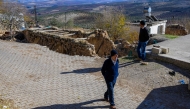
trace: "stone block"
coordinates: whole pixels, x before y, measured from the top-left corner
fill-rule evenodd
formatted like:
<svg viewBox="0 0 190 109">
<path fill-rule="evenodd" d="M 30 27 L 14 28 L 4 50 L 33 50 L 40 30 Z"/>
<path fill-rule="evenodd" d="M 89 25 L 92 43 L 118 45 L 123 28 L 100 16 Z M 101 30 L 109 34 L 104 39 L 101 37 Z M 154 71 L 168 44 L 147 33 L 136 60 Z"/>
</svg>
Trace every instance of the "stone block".
<svg viewBox="0 0 190 109">
<path fill-rule="evenodd" d="M 154 54 L 158 54 L 162 53 L 162 49 L 161 48 L 153 47 L 152 50 L 153 55 Z"/>
<path fill-rule="evenodd" d="M 165 47 L 161 47 L 162 53 L 165 54 L 169 53 L 169 48 Z"/>
</svg>

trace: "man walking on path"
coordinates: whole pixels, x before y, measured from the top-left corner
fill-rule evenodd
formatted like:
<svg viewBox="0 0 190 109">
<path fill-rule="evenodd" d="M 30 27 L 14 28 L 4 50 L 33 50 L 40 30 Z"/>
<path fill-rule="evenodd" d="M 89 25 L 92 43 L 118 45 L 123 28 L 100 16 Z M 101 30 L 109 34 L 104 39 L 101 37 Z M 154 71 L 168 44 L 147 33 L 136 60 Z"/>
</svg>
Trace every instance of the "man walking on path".
<svg viewBox="0 0 190 109">
<path fill-rule="evenodd" d="M 144 61 L 146 57 L 146 53 L 145 50 L 146 52 L 146 47 L 150 36 L 149 33 L 149 32 L 145 25 L 145 21 L 140 21 L 140 27 L 139 40 L 137 50 L 138 56 L 138 60 L 142 62 L 142 64 L 147 65 L 148 63 Z"/>
<path fill-rule="evenodd" d="M 119 64 L 118 55 L 117 51 L 113 50 L 111 52 L 111 56 L 106 60 L 105 61 L 103 65 L 101 70 L 102 74 L 103 75 L 107 86 L 107 90 L 104 95 L 104 99 L 105 101 L 109 101 L 110 103 L 110 108 L 112 109 L 116 109 L 114 101 L 114 86 L 116 82 L 117 78 L 119 74 L 118 72 Z"/>
</svg>

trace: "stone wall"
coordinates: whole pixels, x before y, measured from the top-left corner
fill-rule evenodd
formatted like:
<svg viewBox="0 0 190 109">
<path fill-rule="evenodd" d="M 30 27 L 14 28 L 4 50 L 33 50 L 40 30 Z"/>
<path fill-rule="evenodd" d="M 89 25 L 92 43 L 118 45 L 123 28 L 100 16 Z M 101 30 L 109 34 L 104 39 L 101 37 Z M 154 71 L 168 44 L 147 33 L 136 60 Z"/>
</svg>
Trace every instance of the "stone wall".
<svg viewBox="0 0 190 109">
<path fill-rule="evenodd" d="M 26 40 L 30 43 L 34 43 L 39 44 L 43 46 L 47 46 L 50 50 L 53 50 L 60 53 L 72 55 L 77 55 L 92 56 L 96 56 L 105 57 L 110 55 L 110 51 L 113 49 L 115 49 L 115 46 L 112 40 L 110 40 L 110 39 L 107 32 L 102 30 L 95 30 L 94 32 L 90 32 L 86 33 L 83 31 L 78 31 L 60 30 L 56 30 L 38 29 L 31 29 L 23 31 L 23 32 L 26 38 Z"/>
<path fill-rule="evenodd" d="M 86 35 L 87 37 L 87 41 L 95 46 L 95 48 L 96 54 L 97 54 L 102 57 L 105 57 L 110 55 L 110 52 L 111 50 L 116 48 L 112 40 L 110 40 L 110 39 L 107 32 L 102 30 L 95 30 L 95 31 L 88 35 Z M 84 34 L 83 36 L 85 36 Z"/>
<path fill-rule="evenodd" d="M 165 34 L 175 35 L 182 36 L 187 35 L 188 34 L 188 30 L 183 26 L 182 25 L 174 24 L 175 25 L 171 25 L 167 26 Z"/>
<path fill-rule="evenodd" d="M 95 49 L 94 45 L 91 44 L 84 40 L 76 39 L 68 37 L 63 37 L 60 35 L 51 34 L 43 31 L 37 30 L 25 30 L 23 32 L 25 36 L 25 37 L 29 43 L 34 43 L 39 44 L 43 46 L 47 46 L 49 49 L 60 53 L 72 55 L 77 55 L 92 56 L 96 56 Z"/>
<path fill-rule="evenodd" d="M 74 31 L 69 31 L 69 33 L 76 33 L 70 36 L 74 38 L 81 38 L 89 42 L 89 43 L 94 45 L 95 47 L 95 51 L 98 56 L 102 57 L 106 57 L 110 55 L 110 52 L 111 50 L 116 48 L 114 43 L 110 38 L 108 35 L 107 31 L 101 30 L 98 30 L 98 29 L 93 32 L 85 32 L 84 30 Z"/>
</svg>

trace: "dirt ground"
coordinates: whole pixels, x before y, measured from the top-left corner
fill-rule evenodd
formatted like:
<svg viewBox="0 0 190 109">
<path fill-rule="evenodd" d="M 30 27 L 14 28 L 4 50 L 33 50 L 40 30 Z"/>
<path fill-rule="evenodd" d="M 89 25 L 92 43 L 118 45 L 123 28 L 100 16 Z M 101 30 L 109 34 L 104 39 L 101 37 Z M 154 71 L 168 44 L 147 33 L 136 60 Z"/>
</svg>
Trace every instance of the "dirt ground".
<svg viewBox="0 0 190 109">
<path fill-rule="evenodd" d="M 144 100 L 139 106 L 137 109 L 169 109 L 189 109 L 190 107 L 190 91 L 188 91 L 188 85 L 190 77 L 190 71 L 183 69 L 180 68 L 171 64 L 166 63 L 151 59 L 147 60 L 149 64 L 147 65 L 142 65 L 137 61 L 132 60 L 134 59 L 120 58 L 120 74 L 118 78 L 117 85 L 130 89 L 129 93 L 138 95 L 143 98 L 144 98 Z M 96 73 L 92 73 L 102 79 L 102 76 L 100 71 L 102 63 L 103 63 L 105 59 L 101 58 L 97 59 L 97 63 L 95 63 L 96 69 L 100 68 L 99 69 Z M 175 71 L 175 75 L 171 75 L 168 73 L 172 71 Z M 136 101 L 138 101 L 138 98 L 136 98 Z"/>
</svg>

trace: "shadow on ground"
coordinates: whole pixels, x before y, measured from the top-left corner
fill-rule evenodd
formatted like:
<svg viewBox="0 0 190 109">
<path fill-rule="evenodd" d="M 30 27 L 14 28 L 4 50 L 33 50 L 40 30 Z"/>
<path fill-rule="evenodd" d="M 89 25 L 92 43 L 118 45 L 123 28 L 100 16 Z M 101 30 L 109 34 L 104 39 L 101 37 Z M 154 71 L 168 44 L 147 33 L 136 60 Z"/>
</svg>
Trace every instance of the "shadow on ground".
<svg viewBox="0 0 190 109">
<path fill-rule="evenodd" d="M 64 74 L 75 73 L 79 74 L 88 73 L 93 73 L 101 71 L 101 68 L 83 68 L 85 69 L 80 69 L 74 70 L 71 72 L 62 72 L 59 74 Z M 119 68 L 125 67 L 129 65 L 137 63 L 139 61 L 130 61 L 132 62 L 128 62 L 120 64 Z"/>
<path fill-rule="evenodd" d="M 172 64 L 160 61 L 156 60 L 154 60 L 154 62 L 164 66 L 170 69 L 172 69 L 170 70 L 181 74 L 184 76 L 185 76 L 190 79 L 190 72 L 189 74 L 190 71 L 185 69 L 183 69 L 179 67 Z M 169 72 L 168 71 L 168 73 L 169 73 Z"/>
<path fill-rule="evenodd" d="M 139 63 L 139 61 L 132 61 L 128 62 L 122 63 L 119 65 L 119 68 L 125 67 L 133 64 Z"/>
<path fill-rule="evenodd" d="M 63 72 L 59 74 L 64 74 L 75 73 L 79 74 L 88 73 L 92 73 L 97 72 L 101 70 L 101 68 L 87 68 L 83 69 L 80 69 L 74 70 L 71 72 Z"/>
<path fill-rule="evenodd" d="M 190 107 L 190 91 L 188 91 L 187 86 L 185 83 L 184 85 L 180 85 L 174 86 L 165 87 L 154 89 L 152 90 L 144 100 L 137 108 L 138 109 L 189 109 Z"/>
<path fill-rule="evenodd" d="M 73 104 L 57 104 L 49 106 L 45 106 L 33 108 L 31 109 L 90 109 L 103 108 L 107 108 L 108 109 L 109 107 L 109 105 L 105 106 L 84 106 L 87 105 L 92 104 L 92 103 L 101 101 L 104 102 L 103 99 L 96 99 L 98 100 L 93 100 L 85 102 Z"/>
</svg>

